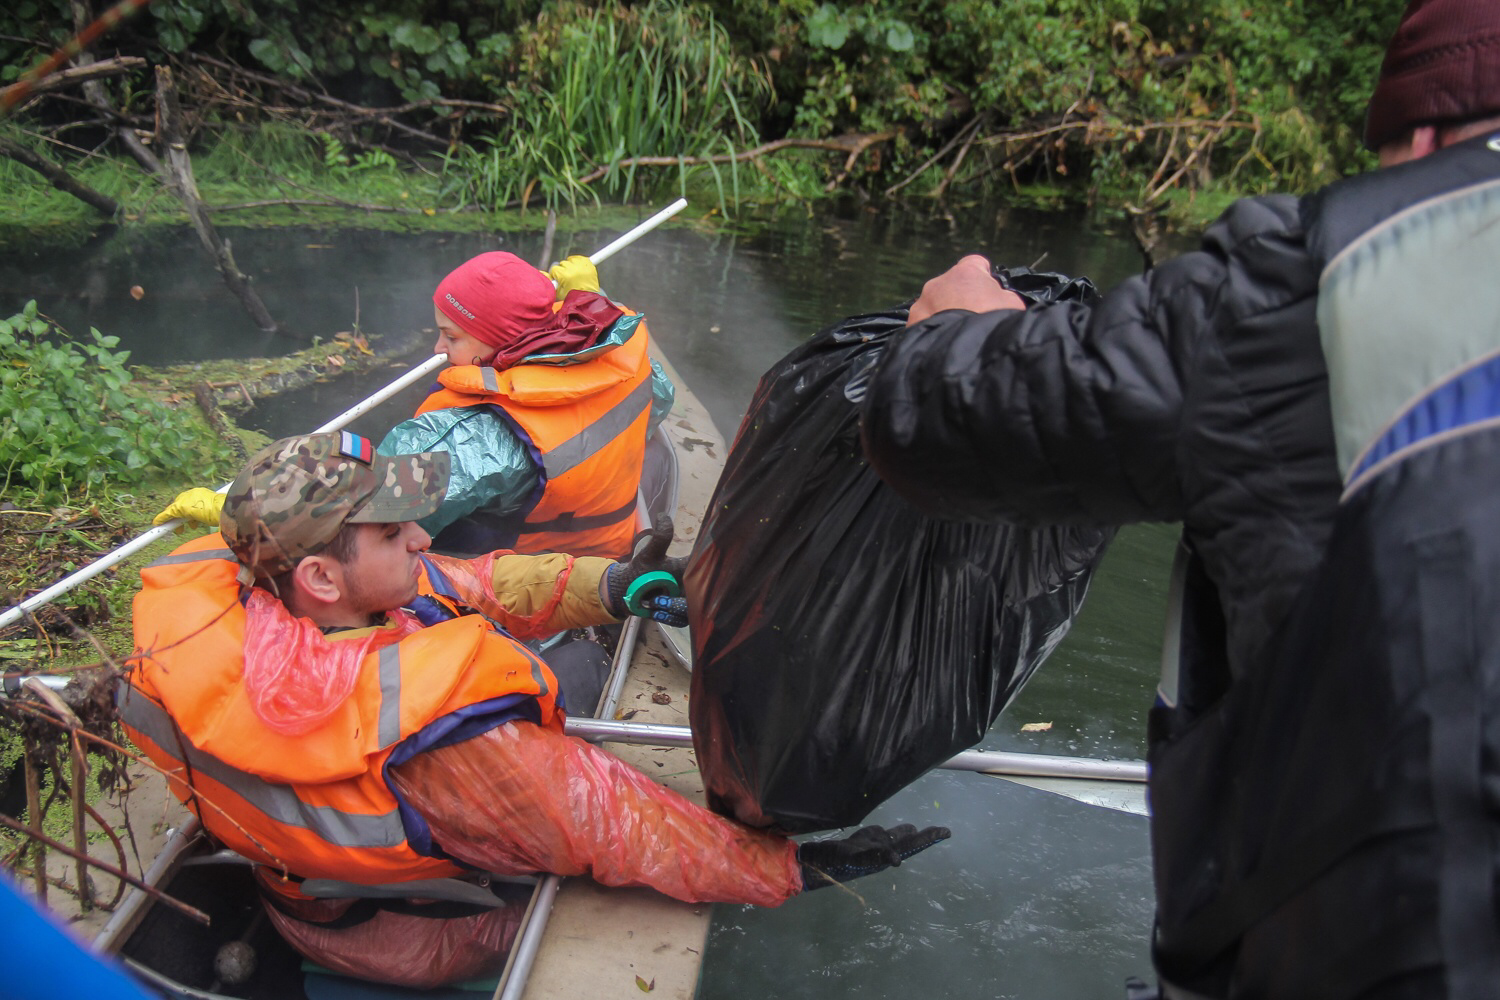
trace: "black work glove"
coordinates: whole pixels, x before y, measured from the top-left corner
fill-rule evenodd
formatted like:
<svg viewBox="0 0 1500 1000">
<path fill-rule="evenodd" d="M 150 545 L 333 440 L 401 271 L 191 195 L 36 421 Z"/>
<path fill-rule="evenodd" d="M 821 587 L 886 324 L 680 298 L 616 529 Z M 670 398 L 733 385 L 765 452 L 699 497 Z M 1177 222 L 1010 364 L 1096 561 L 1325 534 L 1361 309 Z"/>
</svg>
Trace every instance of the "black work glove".
<svg viewBox="0 0 1500 1000">
<path fill-rule="evenodd" d="M 618 619 L 630 614 L 648 618 L 670 626 L 685 628 L 688 624 L 688 604 L 682 593 L 682 577 L 687 561 L 686 557 L 667 557 L 666 552 L 673 538 L 674 528 L 670 515 L 659 514 L 649 531 L 640 532 L 633 541 L 631 554 L 626 561 L 616 563 L 607 570 L 604 583 L 608 608 Z"/>
<path fill-rule="evenodd" d="M 863 828 L 846 838 L 805 842 L 797 849 L 797 859 L 801 864 L 804 892 L 872 874 L 900 865 L 902 861 L 951 836 L 951 831 L 944 827 L 930 827 L 920 831 L 908 823 L 889 829 L 871 825 Z"/>
</svg>

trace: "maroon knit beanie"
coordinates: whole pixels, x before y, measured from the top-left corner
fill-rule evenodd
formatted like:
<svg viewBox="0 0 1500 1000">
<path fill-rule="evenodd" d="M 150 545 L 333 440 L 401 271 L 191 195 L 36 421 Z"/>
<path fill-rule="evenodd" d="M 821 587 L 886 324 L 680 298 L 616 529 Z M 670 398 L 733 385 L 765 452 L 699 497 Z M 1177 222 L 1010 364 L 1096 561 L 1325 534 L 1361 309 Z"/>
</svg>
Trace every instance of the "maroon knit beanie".
<svg viewBox="0 0 1500 1000">
<path fill-rule="evenodd" d="M 502 347 L 517 335 L 552 317 L 556 290 L 550 278 L 511 253 L 495 251 L 478 255 L 458 267 L 441 281 L 434 294 L 434 305 L 466 333 L 493 347 Z"/>
<path fill-rule="evenodd" d="M 1378 83 L 1368 106 L 1364 142 L 1372 151 L 1419 125 L 1458 123 L 1500 112 L 1500 0 L 1411 0 L 1385 55 Z"/>
</svg>

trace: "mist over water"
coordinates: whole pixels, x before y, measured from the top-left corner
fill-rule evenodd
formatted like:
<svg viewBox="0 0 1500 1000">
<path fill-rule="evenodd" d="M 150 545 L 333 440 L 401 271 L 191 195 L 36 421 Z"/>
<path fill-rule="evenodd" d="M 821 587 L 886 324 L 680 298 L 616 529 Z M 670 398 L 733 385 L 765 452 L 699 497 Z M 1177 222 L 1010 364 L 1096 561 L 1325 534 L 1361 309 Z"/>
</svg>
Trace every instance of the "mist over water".
<svg viewBox="0 0 1500 1000">
<path fill-rule="evenodd" d="M 1121 998 L 1126 975 L 1149 976 L 1150 862 L 1146 822 L 982 775 L 938 770 L 877 808 L 868 822 L 949 825 L 955 836 L 893 871 L 797 898 L 777 910 L 718 906 L 699 988 L 702 1000 L 814 998 L 1013 997 L 1022 1000 Z M 733 235 L 682 227 L 656 231 L 600 267 L 605 290 L 647 316 L 652 335 L 731 440 L 761 373 L 813 332 L 848 315 L 888 308 L 916 297 L 924 281 L 968 252 L 984 252 L 995 262 L 1089 276 L 1103 289 L 1140 270 L 1140 257 L 1128 237 L 1089 230 L 1072 216 L 973 207 L 948 215 L 911 211 L 799 211 L 743 222 Z M 404 347 L 403 363 L 366 376 L 342 378 L 275 399 L 244 420 L 274 436 L 303 432 L 333 416 L 429 353 L 433 287 L 453 266 L 484 250 L 507 249 L 537 263 L 541 234 L 409 234 L 310 228 L 224 231 L 273 315 L 305 337 L 358 329 Z M 303 342 L 257 331 L 185 228 L 169 232 L 125 232 L 80 250 L 32 250 L 0 256 L 0 315 L 12 315 L 30 298 L 65 327 L 117 336 L 136 362 L 150 364 L 288 353 Z M 1140 759 L 1155 680 L 1174 528 L 1147 525 L 1124 530 L 1111 547 L 1073 631 L 991 730 L 984 748 Z M 351 429 L 375 438 L 412 412 L 425 391 L 420 386 L 354 422 Z M 598 249 L 619 233 L 603 229 L 558 237 L 552 257 Z M 1046 732 L 1021 732 L 1022 724 L 1051 722 Z"/>
</svg>

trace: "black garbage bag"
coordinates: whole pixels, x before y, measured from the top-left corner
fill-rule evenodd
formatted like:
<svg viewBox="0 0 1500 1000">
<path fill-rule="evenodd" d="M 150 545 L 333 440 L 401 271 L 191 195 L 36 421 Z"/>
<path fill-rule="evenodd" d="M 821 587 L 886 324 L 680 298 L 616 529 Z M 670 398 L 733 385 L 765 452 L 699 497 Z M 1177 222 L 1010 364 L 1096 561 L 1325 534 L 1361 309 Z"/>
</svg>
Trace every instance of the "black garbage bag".
<svg viewBox="0 0 1500 1000">
<path fill-rule="evenodd" d="M 888 339 L 904 328 L 907 308 L 850 318 L 820 333 L 764 374 L 732 447 L 685 574 L 694 656 L 689 718 L 711 808 L 751 825 L 796 833 L 855 825 L 892 794 L 950 756 L 979 742 L 994 719 L 1066 633 L 1112 531 L 1083 528 L 1022 529 L 1004 525 L 946 522 L 921 514 L 880 481 L 861 453 L 858 404 Z M 1032 301 L 1096 295 L 1088 280 L 1015 270 L 997 272 L 1007 285 Z"/>
</svg>

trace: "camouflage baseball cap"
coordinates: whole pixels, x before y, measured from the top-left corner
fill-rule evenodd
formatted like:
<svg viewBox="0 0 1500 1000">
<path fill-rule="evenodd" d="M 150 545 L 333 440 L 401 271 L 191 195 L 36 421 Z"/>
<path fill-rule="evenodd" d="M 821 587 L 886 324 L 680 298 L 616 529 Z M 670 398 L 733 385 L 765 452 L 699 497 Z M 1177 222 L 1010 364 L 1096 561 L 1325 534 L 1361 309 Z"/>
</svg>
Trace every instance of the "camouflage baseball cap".
<svg viewBox="0 0 1500 1000">
<path fill-rule="evenodd" d="M 330 543 L 346 523 L 390 523 L 417 520 L 436 511 L 446 492 L 450 467 L 450 454 L 441 451 L 395 456 L 377 455 L 369 440 L 345 431 L 280 439 L 256 454 L 229 487 L 220 516 L 220 531 L 237 558 L 260 577 L 272 577 L 291 569 L 304 557 L 318 553 Z"/>
</svg>

